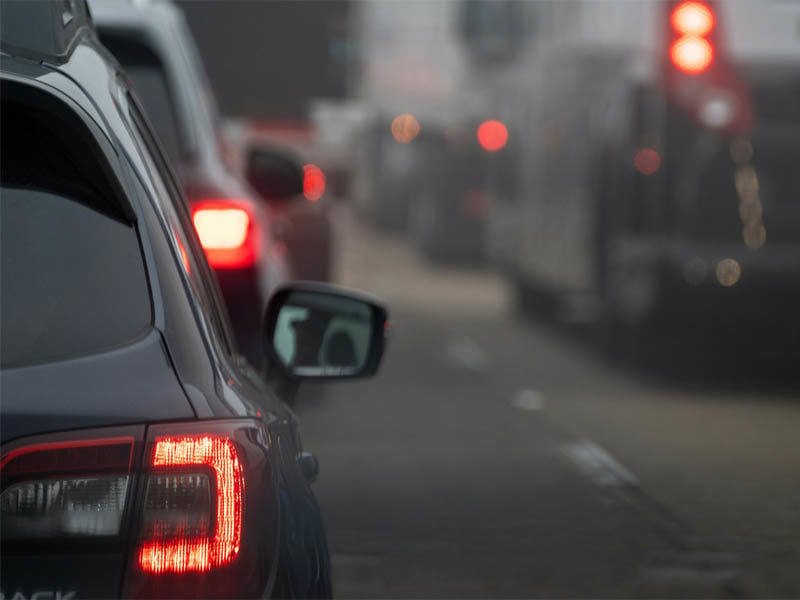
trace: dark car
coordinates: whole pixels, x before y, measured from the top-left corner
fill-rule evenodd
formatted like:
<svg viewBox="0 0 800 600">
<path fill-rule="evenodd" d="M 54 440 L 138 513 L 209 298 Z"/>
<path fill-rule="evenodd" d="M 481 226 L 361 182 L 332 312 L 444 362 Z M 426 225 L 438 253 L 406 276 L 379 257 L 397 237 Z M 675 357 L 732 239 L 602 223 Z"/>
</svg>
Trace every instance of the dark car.
<svg viewBox="0 0 800 600">
<path fill-rule="evenodd" d="M 84 3 L 2 2 L 0 142 L 0 263 L 1 519 L 0 598 L 153 597 L 328 597 L 332 594 L 325 529 L 309 483 L 317 473 L 316 458 L 302 449 L 296 418 L 287 404 L 302 380 L 360 377 L 376 372 L 382 353 L 386 312 L 376 302 L 320 283 L 280 287 L 267 308 L 261 340 L 270 370 L 265 379 L 239 355 L 215 281 L 194 230 L 188 206 L 119 67 L 97 38 Z"/>
<path fill-rule="evenodd" d="M 415 247 L 427 258 L 442 261 L 465 262 L 481 262 L 485 258 L 487 224 L 495 196 L 511 194 L 508 188 L 513 184 L 514 155 L 507 148 L 508 133 L 503 123 L 494 119 L 481 120 L 465 117 L 429 122 L 423 119 L 420 124 L 411 114 L 402 114 L 392 120 L 383 116 L 375 118 L 361 130 L 359 164 L 363 166 L 357 186 L 356 200 L 363 215 L 374 224 L 387 229 L 406 230 Z M 413 135 L 398 128 L 405 118 L 414 124 Z"/>
<path fill-rule="evenodd" d="M 422 131 L 413 142 L 418 163 L 409 184 L 408 228 L 410 237 L 419 251 L 427 258 L 438 260 L 479 263 L 485 258 L 487 223 L 495 195 L 507 196 L 514 179 L 508 175 L 513 171 L 513 155 L 506 146 L 507 133 L 503 124 L 493 119 L 476 124 L 467 120 L 444 127 L 430 127 Z"/>
<path fill-rule="evenodd" d="M 193 220 L 211 267 L 215 270 L 231 316 L 236 337 L 246 356 L 257 365 L 260 360 L 258 328 L 268 297 L 280 283 L 295 278 L 285 244 L 275 237 L 274 218 L 268 205 L 260 201 L 254 191 L 227 166 L 225 145 L 219 130 L 219 118 L 215 101 L 196 48 L 180 10 L 170 2 L 135 3 L 122 0 L 106 0 L 89 4 L 101 41 L 122 65 L 144 107 L 169 158 L 176 166 L 181 184 L 192 207 Z M 294 195 L 303 192 L 301 177 L 291 191 Z"/>
<path fill-rule="evenodd" d="M 334 237 L 330 221 L 331 202 L 328 173 L 321 168 L 325 157 L 309 127 L 303 124 L 250 122 L 252 121 L 231 121 L 225 129 L 230 151 L 230 164 L 269 205 L 279 239 L 286 244 L 292 271 L 295 277 L 303 280 L 326 281 L 331 280 Z M 302 164 L 302 180 L 283 190 L 275 184 L 275 177 L 285 181 L 287 171 L 297 164 Z"/>
</svg>

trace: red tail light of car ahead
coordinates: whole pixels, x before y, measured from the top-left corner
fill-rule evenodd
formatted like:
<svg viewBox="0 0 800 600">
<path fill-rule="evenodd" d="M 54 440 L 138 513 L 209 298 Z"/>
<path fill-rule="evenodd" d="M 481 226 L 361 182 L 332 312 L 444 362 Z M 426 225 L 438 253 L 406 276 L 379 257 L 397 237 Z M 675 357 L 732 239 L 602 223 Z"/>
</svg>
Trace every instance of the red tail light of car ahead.
<svg viewBox="0 0 800 600">
<path fill-rule="evenodd" d="M 252 267 L 256 262 L 260 248 L 259 245 L 258 222 L 253 218 L 251 206 L 243 200 L 204 200 L 194 203 L 192 209 L 192 221 L 210 266 L 216 269 L 236 269 Z"/>
<path fill-rule="evenodd" d="M 304 172 L 303 183 L 303 193 L 306 199 L 313 203 L 319 200 L 324 194 L 326 187 L 326 178 L 324 173 L 321 168 L 313 164 L 306 164 L 303 168 Z"/>
<path fill-rule="evenodd" d="M 161 424 L 133 427 L 69 432 L 13 442 L 0 461 L 3 555 L 13 555 L 18 545 L 23 556 L 38 542 L 49 552 L 63 553 L 68 560 L 76 547 L 90 560 L 92 552 L 127 555 L 122 592 L 123 597 L 157 598 L 180 597 L 249 597 L 263 594 L 277 567 L 277 542 L 279 513 L 278 490 L 272 474 L 269 436 L 260 423 L 246 419 Z"/>
</svg>

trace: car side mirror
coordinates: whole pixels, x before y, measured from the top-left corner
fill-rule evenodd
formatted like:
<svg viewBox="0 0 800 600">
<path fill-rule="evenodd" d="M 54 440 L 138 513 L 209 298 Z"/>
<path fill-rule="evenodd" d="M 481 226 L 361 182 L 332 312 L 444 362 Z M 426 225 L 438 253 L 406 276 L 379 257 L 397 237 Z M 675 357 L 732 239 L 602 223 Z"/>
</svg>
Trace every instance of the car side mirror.
<svg viewBox="0 0 800 600">
<path fill-rule="evenodd" d="M 268 304 L 265 321 L 265 347 L 279 368 L 293 380 L 342 379 L 368 377 L 377 372 L 383 354 L 389 314 L 381 303 L 364 295 L 329 284 L 305 282 L 294 282 L 276 290 Z"/>
<path fill-rule="evenodd" d="M 304 194 L 304 172 L 302 167 L 288 155 L 269 148 L 255 147 L 248 152 L 245 169 L 245 175 L 247 180 L 260 196 L 266 200 L 280 200 Z"/>
</svg>

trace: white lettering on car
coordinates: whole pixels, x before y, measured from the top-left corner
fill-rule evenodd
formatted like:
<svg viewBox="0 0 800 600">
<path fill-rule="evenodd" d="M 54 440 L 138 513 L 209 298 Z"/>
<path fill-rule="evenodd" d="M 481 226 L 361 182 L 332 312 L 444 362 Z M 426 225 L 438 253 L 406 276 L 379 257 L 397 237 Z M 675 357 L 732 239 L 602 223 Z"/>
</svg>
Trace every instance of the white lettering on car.
<svg viewBox="0 0 800 600">
<path fill-rule="evenodd" d="M 18 590 L 11 596 L 6 596 L 5 591 L 0 591 L 0 600 L 74 600 L 77 592 L 75 590 L 71 590 L 64 592 L 61 590 L 39 590 L 33 591 L 29 597 L 25 595 L 22 591 Z"/>
</svg>

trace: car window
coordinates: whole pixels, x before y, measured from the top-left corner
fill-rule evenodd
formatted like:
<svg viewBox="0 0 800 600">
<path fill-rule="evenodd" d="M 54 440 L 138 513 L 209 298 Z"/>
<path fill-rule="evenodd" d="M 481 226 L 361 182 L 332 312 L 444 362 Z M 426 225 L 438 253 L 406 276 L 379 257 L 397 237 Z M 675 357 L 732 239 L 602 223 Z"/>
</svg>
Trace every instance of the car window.
<svg viewBox="0 0 800 600">
<path fill-rule="evenodd" d="M 81 356 L 124 344 L 142 335 L 152 324 L 152 310 L 147 278 L 134 218 L 120 197 L 121 193 L 92 134 L 60 105 L 41 98 L 36 103 L 19 101 L 21 90 L 3 82 L 0 178 L 0 359 L 5 367 Z"/>
<path fill-rule="evenodd" d="M 135 92 L 144 105 L 152 124 L 170 159 L 176 161 L 186 154 L 186 149 L 182 146 L 179 128 L 180 119 L 168 78 L 165 66 L 156 53 L 147 45 L 131 36 L 112 32 L 101 32 L 101 40 L 123 66 L 125 72 L 132 82 Z"/>
<path fill-rule="evenodd" d="M 129 105 L 138 140 L 143 146 L 142 155 L 153 183 L 162 201 L 161 206 L 167 217 L 175 243 L 181 256 L 182 264 L 198 301 L 202 306 L 209 325 L 222 349 L 230 355 L 236 354 L 236 348 L 227 313 L 221 300 L 215 277 L 208 266 L 188 214 L 186 201 L 181 193 L 157 144 L 152 138 L 136 103 L 132 100 Z"/>
<path fill-rule="evenodd" d="M 3 186 L 0 200 L 0 311 L 2 315 L 1 358 L 3 367 L 61 359 L 88 354 L 119 345 L 136 338 L 146 331 L 151 322 L 151 305 L 145 271 L 135 228 L 63 195 L 39 190 Z"/>
</svg>

